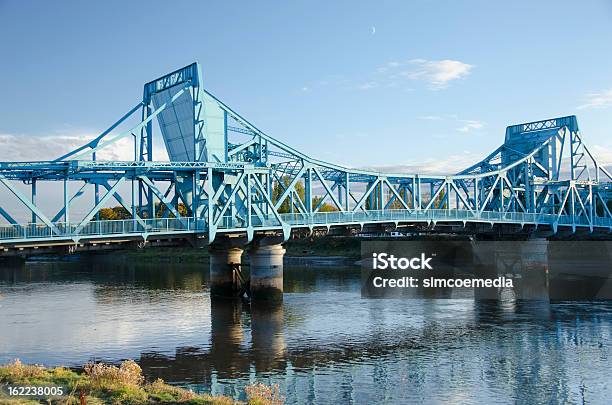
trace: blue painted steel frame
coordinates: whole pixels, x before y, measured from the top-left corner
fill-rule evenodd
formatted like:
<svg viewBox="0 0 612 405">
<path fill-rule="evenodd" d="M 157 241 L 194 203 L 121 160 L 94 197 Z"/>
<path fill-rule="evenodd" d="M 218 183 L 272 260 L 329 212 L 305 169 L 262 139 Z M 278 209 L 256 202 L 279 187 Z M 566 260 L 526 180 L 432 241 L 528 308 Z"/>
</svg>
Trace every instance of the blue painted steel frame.
<svg viewBox="0 0 612 405">
<path fill-rule="evenodd" d="M 0 182 L 32 214 L 31 224 L 17 224 L 7 207 L 0 207 L 0 214 L 8 223 L 0 228 L 0 243 L 71 241 L 75 243 L 91 237 L 118 237 L 137 234 L 145 239 L 154 234 L 197 234 L 206 236 L 210 244 L 221 233 L 244 233 L 250 241 L 257 232 L 281 231 L 287 239 L 293 229 L 338 226 L 362 226 L 371 223 L 411 224 L 462 223 L 473 222 L 493 224 L 548 225 L 555 232 L 562 226 L 575 233 L 577 228 L 612 231 L 612 176 L 595 158 L 583 142 L 575 115 L 515 125 L 507 127 L 504 143 L 480 162 L 454 175 L 442 176 L 397 173 L 393 174 L 346 168 L 312 158 L 267 135 L 202 87 L 200 66 L 195 63 L 145 84 L 142 101 L 92 141 L 55 160 L 35 162 L 0 162 Z M 194 144 L 198 160 L 189 162 L 161 162 L 153 160 L 153 120 L 186 93 L 193 104 Z M 42 181 L 63 181 L 63 208 L 53 216 L 46 215 L 36 198 L 36 184 Z M 134 161 L 104 161 L 96 159 L 96 153 L 127 137 L 134 139 Z M 99 210 L 108 205 L 112 198 L 131 213 L 132 219 L 118 221 L 98 221 Z M 92 186 L 95 195 L 94 203 L 83 218 L 71 218 L 71 206 Z M 223 111 L 224 133 L 207 133 L 206 109 Z M 208 162 L 204 150 L 212 142 L 226 144 L 227 161 Z M 154 109 L 151 102 L 153 94 L 168 89 L 174 91 L 168 101 Z M 113 131 L 140 110 L 140 122 L 130 129 L 115 135 Z M 29 199 L 14 185 L 18 182 L 28 184 L 33 192 Z M 79 183 L 78 191 L 70 196 L 69 183 Z M 179 216 L 184 205 L 187 216 Z M 129 193 L 125 193 L 125 185 L 131 185 Z"/>
</svg>

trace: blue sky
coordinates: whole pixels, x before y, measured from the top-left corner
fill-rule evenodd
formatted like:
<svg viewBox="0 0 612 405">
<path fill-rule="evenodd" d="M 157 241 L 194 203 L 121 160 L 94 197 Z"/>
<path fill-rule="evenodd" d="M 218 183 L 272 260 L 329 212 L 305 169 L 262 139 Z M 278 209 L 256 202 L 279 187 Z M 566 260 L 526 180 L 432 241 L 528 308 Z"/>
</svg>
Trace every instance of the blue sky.
<svg viewBox="0 0 612 405">
<path fill-rule="evenodd" d="M 0 110 L 0 160 L 56 158 L 59 152 L 104 129 L 140 100 L 143 82 L 197 60 L 202 64 L 207 88 L 267 133 L 317 158 L 358 167 L 403 167 L 442 172 L 466 166 L 503 142 L 504 127 L 510 124 L 577 113 L 584 139 L 602 161 L 612 162 L 612 132 L 607 124 L 612 111 L 612 1 L 506 1 L 377 1 L 217 2 L 135 2 L 0 1 L 0 78 L 3 100 Z"/>
</svg>

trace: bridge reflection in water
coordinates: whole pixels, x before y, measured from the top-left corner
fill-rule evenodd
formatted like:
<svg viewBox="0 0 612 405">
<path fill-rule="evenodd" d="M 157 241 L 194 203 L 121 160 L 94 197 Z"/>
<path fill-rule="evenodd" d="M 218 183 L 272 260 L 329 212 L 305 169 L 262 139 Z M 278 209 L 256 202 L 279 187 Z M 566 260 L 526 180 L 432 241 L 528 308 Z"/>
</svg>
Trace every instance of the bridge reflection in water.
<svg viewBox="0 0 612 405">
<path fill-rule="evenodd" d="M 80 365 L 90 358 L 114 362 L 130 356 L 139 362 L 148 378 L 160 377 L 170 382 L 217 393 L 236 395 L 252 380 L 279 384 L 289 403 L 368 403 L 384 397 L 391 403 L 430 401 L 445 402 L 459 399 L 485 402 L 495 400 L 549 402 L 553 392 L 557 402 L 579 402 L 584 394 L 592 402 L 597 402 L 598 388 L 608 381 L 606 354 L 612 332 L 612 307 L 607 302 L 549 303 L 544 290 L 528 291 L 532 300 L 517 300 L 518 294 L 501 294 L 501 300 L 471 299 L 361 300 L 359 268 L 307 268 L 285 267 L 284 302 L 277 305 L 245 304 L 240 301 L 210 300 L 206 264 L 162 263 L 143 263 L 139 260 L 97 257 L 76 262 L 32 262 L 12 267 L 6 264 L 0 271 L 0 323 L 7 326 L 0 332 L 1 362 L 17 357 L 31 363 Z M 554 280 L 556 260 L 549 260 L 549 280 Z M 573 264 L 562 260 L 568 253 L 556 252 L 565 267 Z"/>
</svg>

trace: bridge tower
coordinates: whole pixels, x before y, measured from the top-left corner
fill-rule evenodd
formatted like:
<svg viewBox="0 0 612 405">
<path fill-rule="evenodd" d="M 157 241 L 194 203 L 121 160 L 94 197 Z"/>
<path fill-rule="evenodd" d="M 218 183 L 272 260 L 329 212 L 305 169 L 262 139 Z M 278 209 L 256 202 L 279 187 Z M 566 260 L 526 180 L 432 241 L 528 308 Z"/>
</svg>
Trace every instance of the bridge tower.
<svg viewBox="0 0 612 405">
<path fill-rule="evenodd" d="M 144 121 L 150 116 L 152 111 L 161 110 L 156 116 L 170 162 L 209 162 L 224 163 L 228 162 L 227 149 L 227 113 L 204 91 L 201 81 L 203 76 L 199 64 L 195 63 L 144 84 L 142 114 Z M 186 207 L 192 207 L 194 183 L 199 180 L 194 178 L 194 173 L 177 173 L 175 180 L 176 193 L 183 201 Z M 152 161 L 152 120 L 141 129 L 140 154 L 140 161 Z M 149 210 L 153 211 L 153 197 L 141 183 L 140 199 L 148 201 Z M 220 183 L 223 179 L 217 178 L 214 183 Z M 171 103 L 172 108 L 161 108 Z M 217 177 L 222 176 L 217 172 Z"/>
<path fill-rule="evenodd" d="M 202 71 L 197 62 L 144 84 L 142 116 L 145 121 L 153 111 L 162 110 L 156 117 L 164 143 L 171 162 L 201 162 L 217 164 L 228 164 L 228 112 L 214 97 L 204 90 L 202 83 Z M 244 289 L 241 274 L 241 261 L 244 245 L 250 241 L 222 236 L 209 247 L 211 292 L 212 296 L 235 297 Z M 251 263 L 250 287 L 252 298 L 275 301 L 282 300 L 283 282 L 283 256 L 285 251 L 278 242 L 271 245 L 250 245 L 248 251 Z M 187 207 L 194 207 L 190 211 L 196 210 L 202 198 L 198 195 L 199 171 L 189 172 L 176 172 L 174 181 L 175 193 Z M 230 172 L 212 172 L 211 185 L 212 190 L 220 190 L 221 198 L 230 199 L 230 193 L 223 193 L 224 185 L 237 182 L 239 176 Z M 152 130 L 150 121 L 141 131 L 140 150 L 140 161 L 152 161 Z M 153 193 L 141 182 L 139 191 L 140 207 L 146 200 L 149 217 L 153 217 L 154 206 Z M 261 165 L 265 160 L 265 156 L 253 152 L 246 149 L 250 154 L 248 160 L 255 160 Z M 173 108 L 161 108 L 170 103 Z"/>
</svg>

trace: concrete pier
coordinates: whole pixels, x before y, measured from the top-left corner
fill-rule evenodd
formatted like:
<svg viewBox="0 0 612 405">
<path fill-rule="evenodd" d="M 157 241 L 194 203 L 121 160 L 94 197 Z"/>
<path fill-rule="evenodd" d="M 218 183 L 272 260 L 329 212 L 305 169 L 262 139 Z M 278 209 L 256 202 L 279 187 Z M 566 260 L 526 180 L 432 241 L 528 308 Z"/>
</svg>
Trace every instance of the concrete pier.
<svg viewBox="0 0 612 405">
<path fill-rule="evenodd" d="M 244 250 L 237 247 L 220 244 L 221 245 L 213 245 L 209 248 L 210 262 L 210 280 L 211 296 L 216 297 L 231 298 L 235 298 L 241 287 L 238 275 L 237 270 L 241 264 L 241 257 Z"/>
<path fill-rule="evenodd" d="M 548 241 L 544 239 L 533 239 L 526 242 L 521 245 L 522 264 L 521 271 L 522 269 L 521 277 L 517 282 L 515 286 L 517 293 L 517 297 L 524 300 L 538 300 L 549 301 Z"/>
<path fill-rule="evenodd" d="M 473 243 L 474 264 L 475 276 L 483 278 L 494 278 L 500 276 L 513 278 L 513 288 L 511 292 L 515 299 L 526 300 L 542 300 L 547 301 L 549 297 L 548 288 L 548 242 L 544 239 L 534 239 L 526 241 L 486 241 Z M 490 288 L 476 288 L 474 291 L 476 300 L 495 300 L 502 299 L 503 291 Z"/>
<path fill-rule="evenodd" d="M 278 302 L 282 301 L 283 293 L 283 258 L 286 250 L 279 244 L 272 245 L 256 245 L 249 248 L 248 252 L 250 260 L 250 279 L 251 299 L 263 301 Z"/>
</svg>

